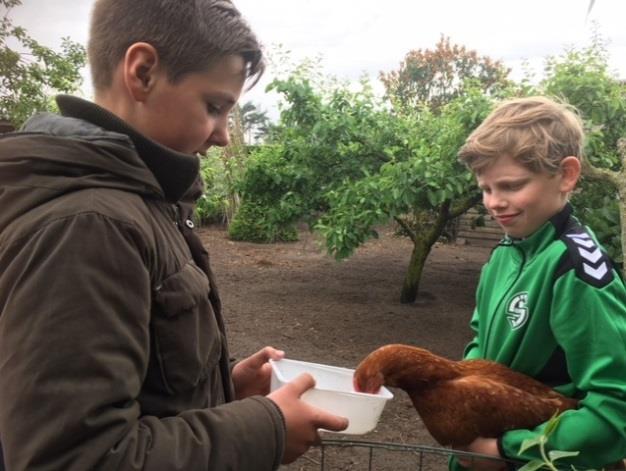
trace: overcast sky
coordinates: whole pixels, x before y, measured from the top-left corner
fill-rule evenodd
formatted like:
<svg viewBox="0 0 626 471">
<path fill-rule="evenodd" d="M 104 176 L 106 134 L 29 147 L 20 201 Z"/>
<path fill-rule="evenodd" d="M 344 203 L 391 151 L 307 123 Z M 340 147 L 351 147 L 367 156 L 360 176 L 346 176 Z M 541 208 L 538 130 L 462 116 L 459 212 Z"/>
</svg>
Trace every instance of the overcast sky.
<svg viewBox="0 0 626 471">
<path fill-rule="evenodd" d="M 586 17 L 589 0 L 358 0 L 234 0 L 268 50 L 279 43 L 292 54 L 293 60 L 321 56 L 324 72 L 342 79 L 354 80 L 366 73 L 376 82 L 379 71 L 395 70 L 407 52 L 413 49 L 433 48 L 442 33 L 450 37 L 453 43 L 461 44 L 503 62 L 512 69 L 512 76 L 519 79 L 523 74 L 522 62 L 529 62 L 539 76 L 546 56 L 561 54 L 567 45 L 581 46 L 589 44 L 592 22 L 596 21 L 603 37 L 609 41 L 610 64 L 619 75 L 626 78 L 626 0 L 596 0 L 590 16 Z M 13 22 L 25 27 L 30 34 L 45 45 L 58 46 L 61 37 L 68 36 L 81 43 L 86 43 L 89 16 L 94 0 L 22 0 L 23 4 L 10 12 Z M 243 100 L 252 100 L 274 115 L 275 97 L 263 93 L 264 86 L 272 77 L 271 69 L 258 86 L 244 96 Z M 86 84 L 84 93 L 90 98 L 91 88 Z"/>
</svg>

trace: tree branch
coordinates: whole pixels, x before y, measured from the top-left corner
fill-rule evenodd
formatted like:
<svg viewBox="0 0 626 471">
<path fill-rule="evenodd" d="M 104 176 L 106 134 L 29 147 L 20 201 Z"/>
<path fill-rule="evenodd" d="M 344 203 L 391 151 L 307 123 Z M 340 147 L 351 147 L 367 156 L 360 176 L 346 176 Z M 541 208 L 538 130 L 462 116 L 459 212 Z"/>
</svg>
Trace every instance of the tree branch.
<svg viewBox="0 0 626 471">
<path fill-rule="evenodd" d="M 393 219 L 405 230 L 409 237 L 415 245 L 417 241 L 415 232 L 411 229 L 410 225 L 408 224 L 398 216 L 394 216 Z"/>
<path fill-rule="evenodd" d="M 582 172 L 583 176 L 589 178 L 593 180 L 602 181 L 607 181 L 617 188 L 619 187 L 619 174 L 616 172 L 608 169 L 600 168 L 594 166 L 585 158 L 582 163 Z"/>
<path fill-rule="evenodd" d="M 450 208 L 449 215 L 451 219 L 455 218 L 463 214 L 468 210 L 479 202 L 481 198 L 481 194 L 476 194 L 460 201 L 461 202 L 455 202 L 453 206 Z"/>
</svg>

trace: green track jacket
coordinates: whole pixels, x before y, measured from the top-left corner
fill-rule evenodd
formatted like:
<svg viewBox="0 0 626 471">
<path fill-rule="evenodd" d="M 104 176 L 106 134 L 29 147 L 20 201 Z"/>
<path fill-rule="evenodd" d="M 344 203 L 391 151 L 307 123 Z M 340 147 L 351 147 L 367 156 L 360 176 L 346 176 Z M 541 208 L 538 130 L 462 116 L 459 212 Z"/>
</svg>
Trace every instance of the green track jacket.
<svg viewBox="0 0 626 471">
<path fill-rule="evenodd" d="M 587 467 L 601 468 L 626 457 L 626 287 L 608 257 L 596 241 L 592 232 L 574 217 L 569 204 L 533 235 L 523 240 L 504 239 L 494 251 L 482 271 L 476 298 L 476 307 L 471 323 L 476 336 L 466 348 L 465 359 L 483 358 L 496 361 L 542 381 L 568 396 L 581 398 L 579 409 L 565 412 L 557 429 L 548 442 L 548 450 L 579 451 L 579 456 L 561 464 L 572 463 L 580 469 Z M 534 437 L 544 429 L 544 423 L 533 430 L 515 430 L 505 433 L 499 440 L 500 453 L 506 458 L 527 461 L 540 457 L 537 446 L 517 455 L 522 441 Z"/>
</svg>

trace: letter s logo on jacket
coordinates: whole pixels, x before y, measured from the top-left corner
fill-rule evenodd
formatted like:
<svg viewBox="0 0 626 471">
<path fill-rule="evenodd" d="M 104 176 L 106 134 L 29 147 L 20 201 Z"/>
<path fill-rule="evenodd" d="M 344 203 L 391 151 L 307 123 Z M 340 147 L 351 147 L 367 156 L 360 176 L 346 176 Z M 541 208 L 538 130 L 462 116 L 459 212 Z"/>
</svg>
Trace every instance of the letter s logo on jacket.
<svg viewBox="0 0 626 471">
<path fill-rule="evenodd" d="M 511 326 L 512 330 L 516 330 L 525 324 L 529 316 L 527 305 L 528 297 L 528 292 L 520 292 L 522 293 L 515 294 L 507 304 L 507 318 Z"/>
</svg>

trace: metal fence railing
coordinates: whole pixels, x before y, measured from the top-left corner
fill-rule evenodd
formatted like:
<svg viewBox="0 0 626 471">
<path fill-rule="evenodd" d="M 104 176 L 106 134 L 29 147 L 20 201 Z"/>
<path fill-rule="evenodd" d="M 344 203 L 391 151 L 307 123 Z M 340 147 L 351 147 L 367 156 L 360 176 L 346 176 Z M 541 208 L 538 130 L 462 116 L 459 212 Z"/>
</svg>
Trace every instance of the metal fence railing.
<svg viewBox="0 0 626 471">
<path fill-rule="evenodd" d="M 290 465 L 281 467 L 281 471 L 414 471 L 447 471 L 449 460 L 453 456 L 470 461 L 485 460 L 501 462 L 503 469 L 512 470 L 521 468 L 525 463 L 517 461 L 497 459 L 483 455 L 438 447 L 419 445 L 372 441 L 324 438 L 319 446 L 311 448 L 306 454 Z M 626 459 L 613 465 L 602 469 L 604 471 L 626 471 Z M 571 471 L 576 469 L 563 463 L 561 470 Z"/>
<path fill-rule="evenodd" d="M 429 446 L 357 440 L 331 439 L 323 439 L 321 445 L 312 449 L 295 463 L 281 469 L 297 471 L 419 471 L 444 471 L 448 469 L 448 462 L 451 456 L 456 456 L 471 460 L 487 460 L 505 462 L 494 458 L 467 452 Z M 515 468 L 521 463 L 507 461 Z"/>
</svg>

